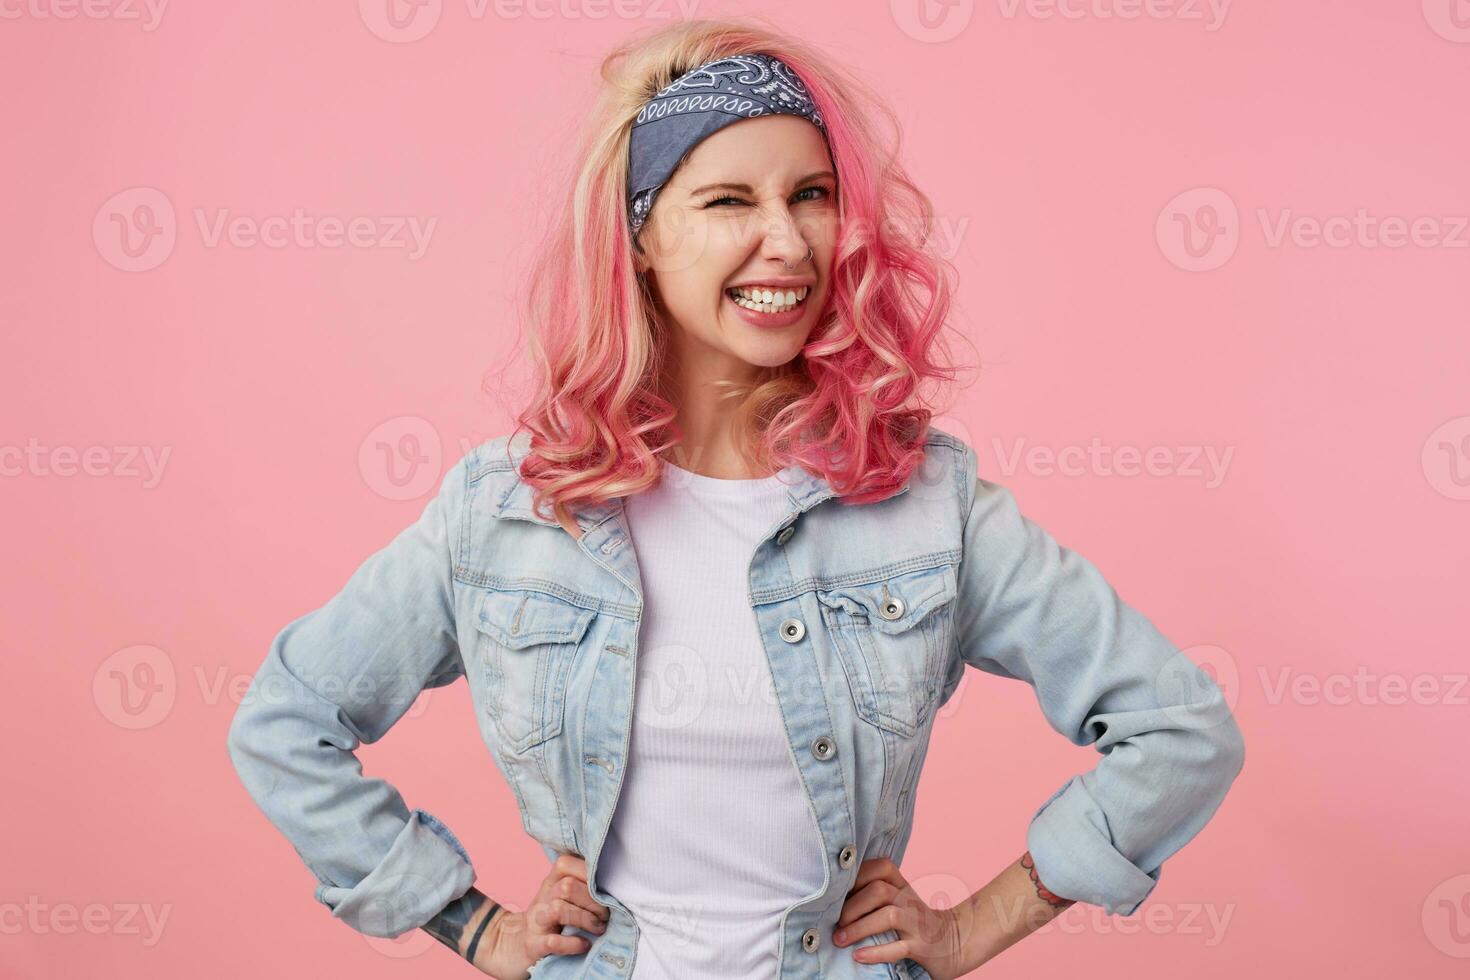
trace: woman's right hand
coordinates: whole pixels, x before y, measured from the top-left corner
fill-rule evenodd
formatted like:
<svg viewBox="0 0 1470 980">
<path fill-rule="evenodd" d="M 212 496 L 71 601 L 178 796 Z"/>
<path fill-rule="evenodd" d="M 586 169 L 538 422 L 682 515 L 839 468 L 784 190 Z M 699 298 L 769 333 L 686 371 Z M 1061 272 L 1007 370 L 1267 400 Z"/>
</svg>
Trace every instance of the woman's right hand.
<svg viewBox="0 0 1470 980">
<path fill-rule="evenodd" d="M 587 869 L 584 857 L 563 852 L 556 859 L 527 909 L 519 913 L 504 909 L 497 911 L 475 951 L 474 965 L 483 972 L 500 980 L 529 980 L 531 967 L 547 955 L 578 955 L 590 950 L 591 942 L 583 936 L 561 934 L 561 926 L 571 925 L 600 935 L 611 911 L 593 899 L 587 885 Z"/>
</svg>

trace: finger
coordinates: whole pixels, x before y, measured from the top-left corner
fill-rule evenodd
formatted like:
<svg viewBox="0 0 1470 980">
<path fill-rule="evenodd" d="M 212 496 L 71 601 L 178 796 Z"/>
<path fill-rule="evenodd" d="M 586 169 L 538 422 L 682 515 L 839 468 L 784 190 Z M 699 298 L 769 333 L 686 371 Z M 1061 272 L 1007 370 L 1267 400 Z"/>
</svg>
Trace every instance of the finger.
<svg viewBox="0 0 1470 980">
<path fill-rule="evenodd" d="M 851 890 L 855 890 L 875 880 L 888 880 L 897 887 L 902 888 L 906 883 L 902 877 L 898 867 L 890 858 L 884 857 L 867 859 L 860 865 L 859 870 Z"/>
<path fill-rule="evenodd" d="M 912 955 L 908 942 L 901 938 L 895 941 L 871 946 L 862 947 L 853 951 L 853 957 L 861 962 L 896 962 Z"/>
<path fill-rule="evenodd" d="M 555 899 L 551 906 L 556 917 L 558 923 L 576 926 L 590 932 L 600 934 L 606 931 L 606 925 L 601 918 L 594 913 L 571 902 L 561 899 Z"/>
<path fill-rule="evenodd" d="M 549 955 L 576 955 L 588 952 L 591 947 L 591 941 L 581 936 L 553 933 L 530 938 L 527 943 L 527 951 L 537 959 Z"/>
<path fill-rule="evenodd" d="M 580 906 L 597 918 L 605 922 L 610 916 L 610 909 L 593 898 L 585 881 L 572 877 L 564 877 L 558 880 L 553 890 L 553 897 L 559 898 Z"/>
<path fill-rule="evenodd" d="M 584 882 L 587 880 L 587 867 L 585 858 L 569 852 L 564 852 L 559 854 L 553 863 L 548 873 L 548 878 L 568 876 L 576 878 Z"/>
<path fill-rule="evenodd" d="M 872 882 L 860 890 L 849 894 L 841 910 L 837 925 L 841 929 L 861 917 L 892 902 L 898 891 L 891 883 L 882 880 Z"/>
<path fill-rule="evenodd" d="M 867 914 L 847 925 L 842 926 L 834 932 L 833 941 L 840 946 L 846 946 L 887 930 L 900 930 L 900 924 L 906 921 L 900 910 L 892 905 L 886 905 Z"/>
</svg>

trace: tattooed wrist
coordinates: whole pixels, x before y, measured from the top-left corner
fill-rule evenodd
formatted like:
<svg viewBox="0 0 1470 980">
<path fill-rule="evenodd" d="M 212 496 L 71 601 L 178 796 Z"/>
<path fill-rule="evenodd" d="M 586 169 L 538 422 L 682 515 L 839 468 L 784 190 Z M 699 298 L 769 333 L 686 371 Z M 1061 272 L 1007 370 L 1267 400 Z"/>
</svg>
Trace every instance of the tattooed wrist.
<svg viewBox="0 0 1470 980">
<path fill-rule="evenodd" d="M 1061 897 L 1052 892 L 1044 886 L 1039 878 L 1032 856 L 1028 850 L 1023 855 L 1020 861 L 1021 866 L 1026 869 L 1038 896 L 1054 908 L 1062 909 L 1075 904 L 1074 900 Z"/>
<path fill-rule="evenodd" d="M 472 886 L 464 895 L 454 900 L 422 926 L 425 931 L 459 955 L 468 957 L 464 949 L 465 936 L 469 923 L 481 906 L 490 903 L 491 907 L 480 928 L 492 918 L 499 906 L 477 889 Z"/>
</svg>

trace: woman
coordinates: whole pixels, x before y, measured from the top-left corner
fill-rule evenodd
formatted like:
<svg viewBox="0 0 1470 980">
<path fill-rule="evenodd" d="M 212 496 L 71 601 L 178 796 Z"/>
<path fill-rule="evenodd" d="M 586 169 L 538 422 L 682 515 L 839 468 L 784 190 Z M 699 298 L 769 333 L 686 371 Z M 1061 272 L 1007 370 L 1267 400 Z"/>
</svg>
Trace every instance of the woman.
<svg viewBox="0 0 1470 980">
<path fill-rule="evenodd" d="M 1131 915 L 1155 885 L 1162 861 L 1192 838 L 1215 811 L 1243 761 L 1242 739 L 1218 689 L 1084 560 L 1021 515 L 1008 491 L 977 476 L 974 449 L 931 425 L 918 388 L 953 372 L 940 356 L 950 290 L 925 237 L 932 213 L 870 126 L 859 80 L 782 34 L 732 22 L 688 22 L 619 48 L 603 66 L 607 87 L 583 137 L 578 176 L 533 278 L 532 333 L 541 387 L 513 436 L 484 443 L 453 466 L 419 521 L 365 563 L 332 601 L 282 630 L 253 684 L 294 696 L 247 698 L 231 729 L 230 753 L 247 787 L 318 877 L 317 899 L 358 930 L 389 937 L 420 926 L 494 977 L 960 977 L 1079 900 Z M 1031 683 L 1050 724 L 1104 754 L 1092 771 L 1068 781 L 1036 812 L 1016 861 L 954 908 L 929 908 L 898 871 L 912 825 L 915 789 L 936 714 L 968 666 Z M 352 750 L 383 735 L 421 691 L 467 677 L 484 737 L 552 867 L 523 913 L 509 911 L 476 888 L 468 854 L 444 824 L 362 773 Z"/>
</svg>

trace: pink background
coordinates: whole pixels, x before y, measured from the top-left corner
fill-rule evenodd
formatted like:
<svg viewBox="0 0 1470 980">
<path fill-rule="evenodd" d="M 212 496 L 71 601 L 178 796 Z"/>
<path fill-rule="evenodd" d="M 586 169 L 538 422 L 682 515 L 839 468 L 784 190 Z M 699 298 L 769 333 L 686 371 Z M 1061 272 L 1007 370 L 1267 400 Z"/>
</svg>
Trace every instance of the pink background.
<svg viewBox="0 0 1470 980">
<path fill-rule="evenodd" d="M 1098 563 L 1120 592 L 1222 679 L 1247 737 L 1246 768 L 1212 824 L 1166 866 L 1153 898 L 1130 920 L 1079 906 L 984 968 L 986 975 L 1195 976 L 1462 977 L 1470 951 L 1465 604 L 1470 478 L 1466 83 L 1470 76 L 1470 4 L 1308 0 L 1209 7 L 1199 0 L 1158 1 L 1126 20 L 1127 0 L 1075 0 L 1065 9 L 1000 0 L 949 6 L 832 2 L 698 5 L 697 15 L 761 13 L 864 70 L 904 117 L 907 163 L 934 201 L 962 278 L 957 323 L 988 367 L 939 423 L 976 444 L 986 475 L 1013 488 L 1028 514 Z M 364 558 L 417 516 L 438 476 L 471 444 L 507 431 L 519 386 L 492 400 L 476 388 L 516 341 L 509 314 L 567 119 L 585 110 L 597 61 L 614 40 L 679 12 L 674 0 L 493 7 L 442 0 L 395 32 L 379 3 L 171 4 L 152 25 L 144 7 L 19 0 L 2 8 L 0 239 L 5 356 L 0 360 L 5 682 L 0 688 L 8 825 L 0 851 L 0 975 L 34 977 L 465 976 L 468 968 L 419 932 L 400 943 L 366 940 L 312 901 L 313 878 L 244 792 L 225 756 L 225 733 L 241 691 L 279 628 L 334 593 Z M 943 905 L 979 887 L 1020 854 L 1034 807 L 1097 757 L 1051 732 L 1026 686 L 971 672 L 937 728 L 904 873 Z M 488 893 L 520 908 L 545 870 L 476 731 L 465 685 L 438 690 L 363 761 L 462 836 Z M 279 247 L 209 234 L 219 213 L 259 222 L 299 210 L 313 218 L 366 219 L 360 246 L 298 236 Z M 1107 452 L 1155 450 L 1153 473 L 1045 464 L 1095 440 Z M 433 229 L 421 256 L 384 234 L 401 215 Z M 129 255 L 115 221 L 150 219 L 160 234 Z M 1345 233 L 1323 244 L 1303 217 Z"/>
</svg>

